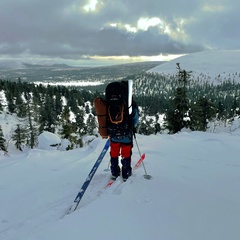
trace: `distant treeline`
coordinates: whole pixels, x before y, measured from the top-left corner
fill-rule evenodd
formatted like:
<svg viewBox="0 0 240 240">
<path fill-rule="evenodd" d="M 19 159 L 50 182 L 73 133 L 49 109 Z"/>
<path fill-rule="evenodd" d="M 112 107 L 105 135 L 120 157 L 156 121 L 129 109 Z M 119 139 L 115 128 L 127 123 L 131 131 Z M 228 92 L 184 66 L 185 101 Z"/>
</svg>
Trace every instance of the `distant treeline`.
<svg viewBox="0 0 240 240">
<path fill-rule="evenodd" d="M 120 80 L 134 79 L 134 97 L 141 110 L 140 115 L 140 121 L 138 131 L 142 134 L 150 134 L 159 132 L 164 127 L 169 129 L 170 133 L 176 132 L 182 127 L 188 127 L 194 130 L 206 130 L 206 126 L 207 122 L 215 119 L 225 120 L 239 115 L 240 103 L 240 84 L 230 80 L 224 81 L 218 85 L 214 85 L 191 78 L 191 72 L 187 72 L 179 68 L 179 73 L 174 76 L 165 76 L 154 73 L 143 73 L 123 78 Z M 73 87 L 36 85 L 36 84 L 24 82 L 19 78 L 18 81 L 10 81 L 0 80 L 0 111 L 10 114 L 15 114 L 19 119 L 19 123 L 12 134 L 12 137 L 16 143 L 16 147 L 20 149 L 24 145 L 35 146 L 38 134 L 45 130 L 59 134 L 63 138 L 67 138 L 70 142 L 69 149 L 82 146 L 82 136 L 96 134 L 97 125 L 93 103 L 95 96 L 104 96 L 104 84 L 100 91 L 92 90 L 81 90 Z M 166 115 L 164 126 L 160 126 L 158 117 L 162 114 Z M 183 121 L 178 127 L 174 128 L 173 118 L 176 121 Z"/>
<path fill-rule="evenodd" d="M 139 104 L 145 109 L 146 113 L 150 115 L 154 115 L 157 113 L 166 113 L 166 111 L 169 107 L 170 101 L 174 96 L 176 90 L 179 86 L 179 80 L 178 75 L 174 76 L 168 76 L 162 75 L 155 73 L 143 73 L 145 74 L 140 74 L 133 77 L 134 81 L 134 91 L 135 97 Z M 238 114 L 240 106 L 240 83 L 235 82 L 230 79 L 221 81 L 221 84 L 215 85 L 206 81 L 201 81 L 194 79 L 190 75 L 186 87 L 188 100 L 192 103 L 197 102 L 200 98 L 205 98 L 213 104 L 220 115 L 224 115 L 226 118 L 230 118 L 237 114 Z"/>
</svg>

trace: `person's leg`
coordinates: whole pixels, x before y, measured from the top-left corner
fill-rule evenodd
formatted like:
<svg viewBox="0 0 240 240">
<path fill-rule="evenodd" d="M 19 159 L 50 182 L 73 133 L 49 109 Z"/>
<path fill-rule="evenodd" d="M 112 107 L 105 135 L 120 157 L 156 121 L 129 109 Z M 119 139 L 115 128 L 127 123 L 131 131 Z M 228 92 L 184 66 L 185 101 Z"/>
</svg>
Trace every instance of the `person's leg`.
<svg viewBox="0 0 240 240">
<path fill-rule="evenodd" d="M 128 179 L 129 175 L 130 177 L 132 173 L 131 162 L 132 148 L 132 144 L 131 143 L 129 144 L 121 144 L 121 152 L 122 160 L 121 158 L 122 168 L 122 174 L 123 180 L 124 180 Z"/>
<path fill-rule="evenodd" d="M 111 165 L 111 172 L 113 177 L 117 178 L 120 174 L 120 169 L 118 159 L 119 154 L 120 150 L 120 143 L 111 142 L 110 145 L 110 151 L 111 161 L 110 159 Z"/>
</svg>

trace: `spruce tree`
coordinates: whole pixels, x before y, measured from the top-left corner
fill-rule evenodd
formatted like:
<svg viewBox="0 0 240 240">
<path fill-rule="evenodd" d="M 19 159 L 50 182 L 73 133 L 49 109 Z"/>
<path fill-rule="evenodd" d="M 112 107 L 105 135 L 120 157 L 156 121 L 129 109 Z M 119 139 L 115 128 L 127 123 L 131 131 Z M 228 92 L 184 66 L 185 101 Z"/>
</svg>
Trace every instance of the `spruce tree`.
<svg viewBox="0 0 240 240">
<path fill-rule="evenodd" d="M 59 87 L 58 90 L 56 94 L 55 101 L 55 107 L 54 105 L 55 109 L 56 115 L 59 116 L 61 115 L 63 108 L 62 104 L 62 100 L 61 95 Z"/>
<path fill-rule="evenodd" d="M 21 152 L 22 150 L 23 145 L 25 145 L 26 141 L 26 130 L 25 130 L 19 126 L 21 125 L 19 124 L 18 123 L 16 130 L 14 131 L 14 135 L 12 137 L 13 141 L 15 141 L 15 144 L 16 148 L 20 150 Z"/>
<path fill-rule="evenodd" d="M 216 109 L 213 103 L 209 100 L 204 97 L 202 97 L 192 106 L 190 116 L 191 114 L 191 129 L 193 130 L 206 131 L 209 120 L 210 121 L 214 118 L 216 117 Z"/>
<path fill-rule="evenodd" d="M 0 127 L 0 150 L 4 151 L 6 153 L 7 152 L 6 143 L 6 138 L 5 140 L 3 133 L 1 125 Z"/>
<path fill-rule="evenodd" d="M 27 118 L 28 132 L 28 136 L 27 145 L 30 146 L 31 149 L 33 149 L 33 147 L 37 145 L 37 138 L 38 132 L 37 127 L 33 120 L 32 112 L 29 100 L 27 103 L 27 116 L 28 114 Z"/>
<path fill-rule="evenodd" d="M 22 118 L 26 117 L 27 113 L 27 109 L 26 105 L 23 100 L 20 94 L 18 96 L 17 94 L 16 101 L 16 108 L 17 116 L 21 118 Z"/>
<path fill-rule="evenodd" d="M 80 137 L 81 137 L 86 134 L 87 130 L 87 127 L 84 121 L 85 113 L 84 111 L 80 109 L 77 114 L 76 117 L 76 124 L 78 133 Z"/>
<path fill-rule="evenodd" d="M 0 114 L 3 110 L 3 107 L 1 99 L 0 100 Z"/>
<path fill-rule="evenodd" d="M 54 110 L 53 99 L 53 95 L 48 94 L 45 96 L 45 100 L 43 105 L 42 106 L 40 113 L 40 126 L 39 131 L 41 132 L 44 130 L 55 133 L 55 129 L 57 118 L 56 113 Z M 49 91 L 50 93 L 50 90 Z"/>
<path fill-rule="evenodd" d="M 166 114 L 166 116 L 167 126 L 170 131 L 170 133 L 175 133 L 181 131 L 181 129 L 185 127 L 188 128 L 189 126 L 189 118 L 188 114 L 189 108 L 189 99 L 187 96 L 187 84 L 189 83 L 189 79 L 191 75 L 191 71 L 182 70 L 179 63 L 177 63 L 178 74 L 177 75 L 178 82 L 178 86 L 175 91 L 174 96 L 171 102 L 171 104 Z"/>
<path fill-rule="evenodd" d="M 155 133 L 154 131 L 155 135 L 156 135 L 156 134 L 161 132 L 161 127 L 158 121 L 159 121 L 159 116 L 157 113 L 155 116 L 156 121 L 155 119 Z"/>
<path fill-rule="evenodd" d="M 63 111 L 61 115 L 61 117 L 62 131 L 60 133 L 63 138 L 69 139 L 71 134 L 73 133 L 73 125 L 70 120 L 70 111 L 68 106 L 64 106 Z"/>
<path fill-rule="evenodd" d="M 87 134 L 92 135 L 94 135 L 94 131 L 97 127 L 96 119 L 95 118 L 93 114 L 89 114 L 89 115 L 86 122 L 87 128 Z"/>
</svg>

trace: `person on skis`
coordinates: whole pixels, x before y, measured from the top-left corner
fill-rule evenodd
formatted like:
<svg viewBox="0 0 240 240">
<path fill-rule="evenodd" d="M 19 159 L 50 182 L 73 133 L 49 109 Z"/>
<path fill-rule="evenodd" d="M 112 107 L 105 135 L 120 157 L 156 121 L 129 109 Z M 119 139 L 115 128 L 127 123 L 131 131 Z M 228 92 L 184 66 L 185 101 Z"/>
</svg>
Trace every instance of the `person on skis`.
<svg viewBox="0 0 240 240">
<path fill-rule="evenodd" d="M 132 104 L 129 106 L 128 99 L 129 95 L 128 86 L 128 81 L 118 82 L 110 83 L 106 88 L 107 110 L 108 115 L 107 124 L 107 128 L 110 141 L 110 148 L 111 178 L 112 180 L 116 180 L 121 174 L 124 182 L 125 182 L 132 173 L 131 161 L 133 142 L 133 136 L 136 132 L 136 128 L 138 123 L 139 115 L 138 107 L 135 101 L 132 98 Z M 129 107 L 133 110 L 129 114 Z M 121 170 L 119 164 L 119 159 L 121 162 Z"/>
</svg>

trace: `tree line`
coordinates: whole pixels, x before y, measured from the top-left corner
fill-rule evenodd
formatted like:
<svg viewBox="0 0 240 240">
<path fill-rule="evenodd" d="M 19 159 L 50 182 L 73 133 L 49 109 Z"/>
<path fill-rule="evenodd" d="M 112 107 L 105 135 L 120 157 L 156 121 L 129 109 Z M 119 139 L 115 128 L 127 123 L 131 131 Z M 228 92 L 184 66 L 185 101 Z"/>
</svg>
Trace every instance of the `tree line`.
<svg viewBox="0 0 240 240">
<path fill-rule="evenodd" d="M 170 133 L 175 133 L 179 131 L 183 128 L 188 128 L 192 130 L 207 131 L 209 121 L 221 121 L 226 122 L 227 120 L 231 121 L 235 117 L 239 117 L 240 113 L 240 84 L 231 79 L 232 78 L 222 80 L 219 75 L 218 78 L 219 84 L 214 84 L 210 81 L 205 81 L 193 78 L 192 72 L 181 69 L 180 64 L 177 64 L 177 73 L 174 75 L 163 75 L 156 73 L 145 73 L 133 76 L 135 89 L 134 90 L 135 98 L 142 108 L 142 121 L 139 127 L 139 132 L 145 134 L 150 134 L 158 132 L 161 130 L 158 123 L 159 115 L 163 114 L 165 116 L 163 129 L 168 129 Z M 153 118 L 149 118 L 149 116 L 154 116 Z"/>
<path fill-rule="evenodd" d="M 223 120 L 232 118 L 240 114 L 240 84 L 230 80 L 224 81 L 220 84 L 214 86 L 212 83 L 202 82 L 192 78 L 191 71 L 182 70 L 179 64 L 177 67 L 178 73 L 173 76 L 165 76 L 154 73 L 141 73 L 121 80 L 125 80 L 130 78 L 134 80 L 134 97 L 140 108 L 140 119 L 138 133 L 147 135 L 160 132 L 162 128 L 168 129 L 170 133 L 176 133 L 185 127 L 194 130 L 206 131 L 208 122 L 214 119 Z M 72 87 L 43 85 L 24 82 L 19 78 L 17 82 L 0 80 L 0 112 L 16 115 L 18 121 L 10 139 L 14 142 L 17 149 L 22 150 L 23 146 L 29 146 L 31 149 L 37 145 L 37 136 L 44 131 L 48 131 L 59 134 L 63 138 L 68 139 L 70 143 L 68 149 L 71 149 L 83 146 L 82 136 L 96 134 L 97 125 L 93 103 L 96 96 L 104 96 L 103 92 L 83 90 Z M 0 125 L 0 148 L 6 152 L 6 143 Z M 165 116 L 163 127 L 159 123 L 159 117 L 163 114 Z"/>
<path fill-rule="evenodd" d="M 23 82 L 20 79 L 16 82 L 0 80 L 0 112 L 4 112 L 7 114 L 16 115 L 18 122 L 12 135 L 11 140 L 13 140 L 17 149 L 21 150 L 23 146 L 29 146 L 31 149 L 37 145 L 37 136 L 44 131 L 47 131 L 58 134 L 63 138 L 69 139 L 70 144 L 68 148 L 69 149 L 83 146 L 82 137 L 85 135 L 94 135 L 97 126 L 92 105 L 94 98 L 99 94 L 98 92 L 92 93 L 85 90 L 80 91 L 76 89 L 59 86 L 50 86 L 36 85 L 31 83 Z M 0 128 L 0 149 L 5 150 L 5 143 L 2 132 L 2 128 Z"/>
</svg>

